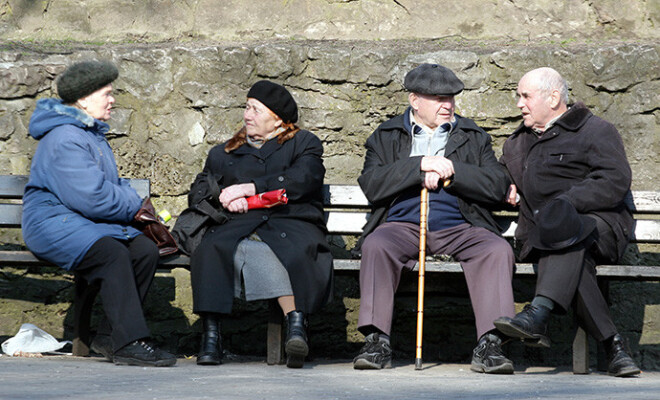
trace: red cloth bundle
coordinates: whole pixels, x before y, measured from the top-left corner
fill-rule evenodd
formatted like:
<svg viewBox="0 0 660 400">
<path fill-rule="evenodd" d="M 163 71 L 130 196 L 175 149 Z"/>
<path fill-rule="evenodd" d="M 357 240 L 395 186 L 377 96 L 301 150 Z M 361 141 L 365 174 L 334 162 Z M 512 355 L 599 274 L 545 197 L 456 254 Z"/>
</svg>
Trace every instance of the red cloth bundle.
<svg viewBox="0 0 660 400">
<path fill-rule="evenodd" d="M 288 200 L 285 189 L 279 189 L 250 196 L 246 198 L 248 205 L 248 209 L 268 208 L 279 205 L 287 204 Z"/>
</svg>

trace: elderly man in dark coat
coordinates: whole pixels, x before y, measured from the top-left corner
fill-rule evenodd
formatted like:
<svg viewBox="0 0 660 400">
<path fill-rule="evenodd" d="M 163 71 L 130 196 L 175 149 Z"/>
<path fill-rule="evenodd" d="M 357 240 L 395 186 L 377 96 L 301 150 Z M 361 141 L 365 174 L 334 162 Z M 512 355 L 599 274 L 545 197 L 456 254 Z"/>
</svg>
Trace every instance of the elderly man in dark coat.
<svg viewBox="0 0 660 400">
<path fill-rule="evenodd" d="M 497 328 L 507 335 L 522 339 L 530 346 L 549 347 L 548 322 L 551 311 L 562 313 L 573 306 L 579 325 L 597 340 L 605 344 L 609 358 L 608 373 L 615 376 L 630 376 L 641 372 L 624 348 L 624 344 L 609 314 L 608 306 L 597 285 L 595 263 L 614 263 L 623 255 L 634 221 L 623 201 L 630 188 L 631 172 L 620 135 L 613 125 L 595 116 L 581 103 L 568 107 L 568 83 L 552 68 L 539 68 L 526 73 L 520 80 L 517 91 L 519 98 L 517 105 L 523 116 L 523 122 L 505 143 L 500 162 L 507 167 L 513 181 L 507 200 L 511 205 L 520 205 L 519 222 L 515 237 L 523 243 L 520 258 L 538 262 L 538 274 L 535 299 L 513 318 L 505 316 L 495 321 Z"/>
<path fill-rule="evenodd" d="M 497 162 L 492 149 L 490 136 L 471 120 L 455 114 L 454 96 L 461 92 L 464 86 L 450 69 L 435 64 L 423 64 L 412 70 L 405 77 L 404 86 L 409 92 L 410 107 L 402 114 L 382 123 L 366 142 L 366 157 L 359 183 L 374 209 L 358 246 L 362 256 L 360 278 L 361 302 L 357 329 L 366 336 L 366 343 L 354 361 L 355 369 L 378 369 L 391 366 L 390 332 L 392 322 L 393 300 L 403 269 L 413 269 L 418 255 L 421 188 L 429 189 L 429 202 L 427 246 L 430 253 L 449 254 L 461 263 L 468 286 L 476 321 L 478 344 L 473 353 L 471 370 L 489 373 L 513 373 L 513 363 L 502 354 L 501 339 L 492 322 L 500 313 L 513 316 L 514 308 L 511 281 L 514 258 L 511 247 L 499 234 L 500 229 L 489 212 L 487 207 L 503 204 L 510 181 L 504 168 Z"/>
</svg>

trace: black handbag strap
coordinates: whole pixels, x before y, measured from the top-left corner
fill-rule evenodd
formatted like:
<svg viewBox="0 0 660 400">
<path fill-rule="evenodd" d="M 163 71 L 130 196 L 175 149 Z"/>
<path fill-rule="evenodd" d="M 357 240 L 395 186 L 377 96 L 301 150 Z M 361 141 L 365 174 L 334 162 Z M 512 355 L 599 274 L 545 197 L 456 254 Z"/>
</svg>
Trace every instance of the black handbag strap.
<svg viewBox="0 0 660 400">
<path fill-rule="evenodd" d="M 224 224 L 228 219 L 227 215 L 221 210 L 219 210 L 211 205 L 207 200 L 203 200 L 195 206 L 197 210 L 207 215 L 217 223 L 220 224 Z"/>
</svg>

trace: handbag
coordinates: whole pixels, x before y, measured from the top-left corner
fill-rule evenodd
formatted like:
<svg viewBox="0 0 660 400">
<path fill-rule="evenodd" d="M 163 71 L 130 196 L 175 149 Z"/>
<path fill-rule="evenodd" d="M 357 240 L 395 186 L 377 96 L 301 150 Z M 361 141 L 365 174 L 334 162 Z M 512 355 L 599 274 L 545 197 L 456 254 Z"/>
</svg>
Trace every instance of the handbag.
<svg viewBox="0 0 660 400">
<path fill-rule="evenodd" d="M 156 216 L 155 210 L 150 198 L 148 196 L 143 202 L 141 207 L 134 217 L 136 228 L 142 231 L 143 234 L 156 243 L 159 250 L 159 255 L 162 256 L 173 254 L 179 250 L 176 242 L 169 230 L 164 224 L 160 222 Z"/>
<path fill-rule="evenodd" d="M 229 218 L 222 210 L 218 210 L 210 204 L 208 200 L 203 200 L 199 203 L 191 206 L 182 212 L 177 219 L 174 227 L 172 230 L 172 234 L 180 250 L 190 257 L 200 243 L 204 235 L 209 227 L 214 224 L 221 225 L 225 223 Z"/>
</svg>

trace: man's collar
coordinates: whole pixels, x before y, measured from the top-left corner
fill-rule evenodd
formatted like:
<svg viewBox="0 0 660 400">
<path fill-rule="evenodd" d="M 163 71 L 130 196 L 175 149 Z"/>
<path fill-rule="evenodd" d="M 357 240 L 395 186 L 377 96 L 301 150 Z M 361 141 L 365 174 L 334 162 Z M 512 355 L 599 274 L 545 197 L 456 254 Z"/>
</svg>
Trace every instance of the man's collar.
<svg viewBox="0 0 660 400">
<path fill-rule="evenodd" d="M 423 124 L 416 121 L 414 115 L 413 110 L 410 106 L 409 111 L 409 118 L 411 126 L 411 132 L 414 134 L 418 134 L 417 128 L 421 130 L 432 134 L 436 132 L 451 132 L 456 124 L 456 115 L 452 116 L 452 120 L 439 126 L 435 129 L 432 129 Z"/>
</svg>

